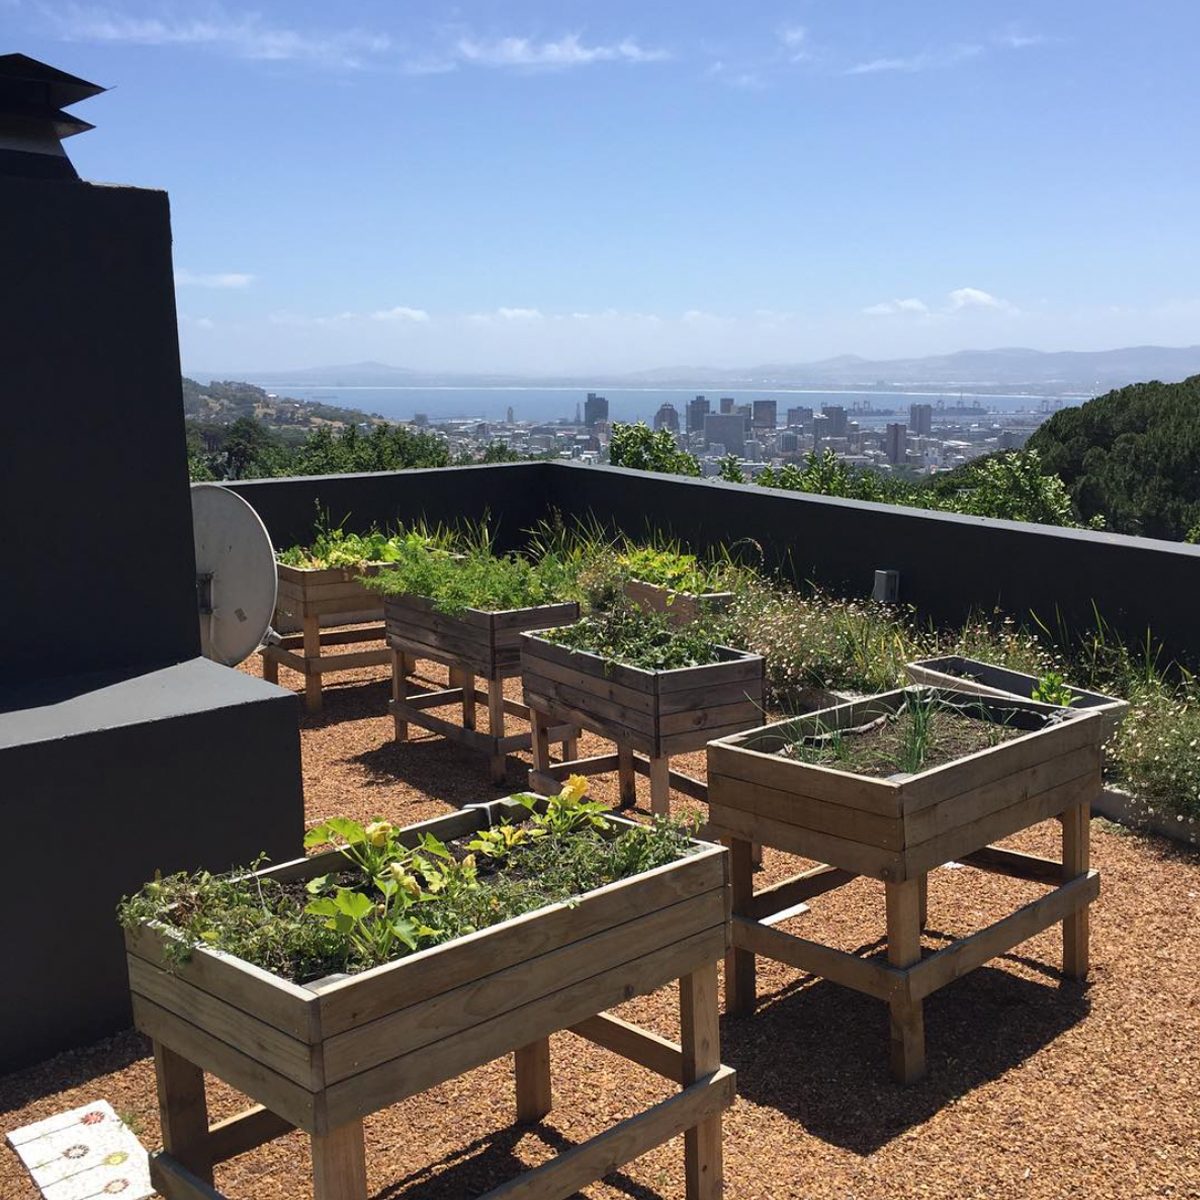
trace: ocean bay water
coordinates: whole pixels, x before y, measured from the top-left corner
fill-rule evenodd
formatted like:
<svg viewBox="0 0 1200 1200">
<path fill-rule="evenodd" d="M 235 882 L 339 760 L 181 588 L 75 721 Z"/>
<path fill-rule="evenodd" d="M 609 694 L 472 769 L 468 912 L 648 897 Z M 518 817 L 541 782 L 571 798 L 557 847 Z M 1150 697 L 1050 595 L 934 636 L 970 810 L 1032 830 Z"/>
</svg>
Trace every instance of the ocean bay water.
<svg viewBox="0 0 1200 1200">
<path fill-rule="evenodd" d="M 502 422 L 511 406 L 516 421 L 548 422 L 560 419 L 573 420 L 588 394 L 576 388 L 383 386 L 333 387 L 290 384 L 284 379 L 254 381 L 277 395 L 359 409 L 393 421 L 408 420 L 423 412 L 433 421 L 462 418 Z M 1044 413 L 1043 397 L 1026 395 L 984 395 L 965 392 L 770 390 L 711 390 L 667 388 L 621 389 L 593 389 L 609 400 L 610 419 L 624 421 L 641 419 L 650 422 L 663 402 L 673 403 L 683 425 L 686 406 L 698 393 L 707 396 L 712 411 L 718 411 L 721 396 L 732 396 L 740 405 L 762 399 L 775 399 L 781 424 L 789 407 L 810 407 L 819 412 L 824 405 L 842 405 L 861 425 L 880 425 L 890 421 L 908 422 L 909 404 L 928 403 L 937 408 L 980 405 L 979 413 Z M 1085 396 L 1046 400 L 1048 405 L 1081 403 Z"/>
</svg>

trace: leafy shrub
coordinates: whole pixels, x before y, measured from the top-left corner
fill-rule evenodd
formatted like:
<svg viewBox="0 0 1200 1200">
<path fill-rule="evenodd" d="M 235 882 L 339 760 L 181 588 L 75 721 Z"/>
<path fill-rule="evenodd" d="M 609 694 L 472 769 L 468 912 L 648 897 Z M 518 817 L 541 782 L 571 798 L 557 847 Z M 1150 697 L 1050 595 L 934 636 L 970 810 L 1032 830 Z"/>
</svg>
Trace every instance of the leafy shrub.
<svg viewBox="0 0 1200 1200">
<path fill-rule="evenodd" d="M 613 423 L 609 447 L 610 465 L 662 473 L 701 476 L 701 468 L 695 456 L 679 448 L 668 429 L 653 431 L 641 421 L 631 424 Z"/>
<path fill-rule="evenodd" d="M 674 624 L 663 614 L 650 611 L 628 601 L 618 601 L 610 611 L 595 613 L 572 625 L 545 631 L 541 636 L 561 646 L 598 655 L 607 662 L 650 670 L 671 670 L 716 662 L 719 658 L 712 635 L 698 623 L 680 626 Z"/>
</svg>

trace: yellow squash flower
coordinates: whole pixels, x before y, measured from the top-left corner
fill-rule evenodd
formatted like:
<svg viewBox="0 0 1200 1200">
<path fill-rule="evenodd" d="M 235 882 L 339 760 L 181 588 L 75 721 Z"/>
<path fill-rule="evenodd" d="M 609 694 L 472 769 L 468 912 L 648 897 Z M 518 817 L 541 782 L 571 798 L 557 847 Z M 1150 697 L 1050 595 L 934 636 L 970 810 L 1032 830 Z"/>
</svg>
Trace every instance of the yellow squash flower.
<svg viewBox="0 0 1200 1200">
<path fill-rule="evenodd" d="M 578 774 L 569 776 L 560 794 L 565 799 L 572 802 L 579 802 L 588 792 L 589 783 L 587 778 Z"/>
<path fill-rule="evenodd" d="M 393 830 L 393 826 L 388 821 L 374 821 L 365 827 L 366 839 L 371 846 L 378 848 L 384 846 Z"/>
</svg>

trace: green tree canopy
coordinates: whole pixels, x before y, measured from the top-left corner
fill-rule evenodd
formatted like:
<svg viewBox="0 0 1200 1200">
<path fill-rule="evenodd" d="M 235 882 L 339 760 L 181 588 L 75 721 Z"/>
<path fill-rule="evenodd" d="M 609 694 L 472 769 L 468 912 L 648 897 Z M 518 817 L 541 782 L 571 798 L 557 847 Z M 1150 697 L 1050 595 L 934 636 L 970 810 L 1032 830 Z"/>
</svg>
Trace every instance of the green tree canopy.
<svg viewBox="0 0 1200 1200">
<path fill-rule="evenodd" d="M 613 423 L 609 448 L 609 460 L 611 465 L 662 473 L 701 476 L 701 467 L 695 456 L 679 448 L 669 430 L 663 429 L 653 431 L 642 421 L 634 423 Z"/>
</svg>

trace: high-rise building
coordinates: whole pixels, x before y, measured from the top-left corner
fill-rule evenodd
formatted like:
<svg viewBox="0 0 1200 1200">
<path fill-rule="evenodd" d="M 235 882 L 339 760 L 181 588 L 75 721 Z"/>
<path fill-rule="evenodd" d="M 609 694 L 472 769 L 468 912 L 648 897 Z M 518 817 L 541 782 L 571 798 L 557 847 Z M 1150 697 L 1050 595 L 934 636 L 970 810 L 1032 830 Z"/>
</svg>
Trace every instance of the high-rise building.
<svg viewBox="0 0 1200 1200">
<path fill-rule="evenodd" d="M 888 423 L 886 427 L 885 442 L 885 449 L 888 462 L 894 465 L 904 465 L 907 460 L 907 427 L 902 423 Z"/>
<path fill-rule="evenodd" d="M 794 430 L 786 430 L 780 434 L 779 441 L 779 449 L 782 454 L 796 453 L 799 448 L 799 434 Z"/>
<path fill-rule="evenodd" d="M 812 407 L 799 406 L 787 408 L 786 425 L 789 428 L 802 428 L 812 422 L 814 413 Z"/>
<path fill-rule="evenodd" d="M 512 406 L 508 406 L 506 412 L 506 420 L 509 425 L 514 424 L 514 409 Z"/>
<path fill-rule="evenodd" d="M 704 438 L 706 447 L 715 444 L 724 445 L 726 452 L 741 456 L 744 452 L 746 439 L 745 421 L 740 414 L 731 413 L 719 414 L 709 413 L 704 419 Z"/>
<path fill-rule="evenodd" d="M 821 414 L 814 414 L 812 421 L 813 427 L 814 451 L 819 453 L 825 448 L 824 444 L 830 436 L 830 421 L 827 415 Z"/>
<path fill-rule="evenodd" d="M 754 400 L 752 407 L 752 425 L 755 430 L 774 430 L 777 426 L 777 402 L 771 398 L 767 400 Z"/>
<path fill-rule="evenodd" d="M 595 393 L 588 393 L 586 399 L 584 410 L 584 423 L 589 429 L 601 422 L 607 422 L 609 418 L 609 406 L 606 398 Z"/>
<path fill-rule="evenodd" d="M 822 414 L 829 419 L 828 436 L 835 437 L 845 437 L 847 430 L 847 416 L 845 408 L 841 406 L 823 405 Z"/>
<path fill-rule="evenodd" d="M 929 436 L 932 432 L 932 419 L 933 409 L 931 404 L 911 404 L 909 415 L 909 427 L 914 434 L 920 436 Z"/>
<path fill-rule="evenodd" d="M 653 420 L 653 426 L 654 430 L 666 429 L 676 434 L 680 431 L 679 417 L 674 405 L 669 402 L 664 402 L 657 411 Z"/>
<path fill-rule="evenodd" d="M 719 408 L 720 414 L 731 414 L 734 410 L 734 398 L 730 397 L 721 397 L 719 403 Z"/>
<path fill-rule="evenodd" d="M 704 419 L 710 410 L 710 404 L 704 395 L 698 395 L 687 405 L 686 416 L 687 433 L 702 432 L 704 427 Z"/>
</svg>

